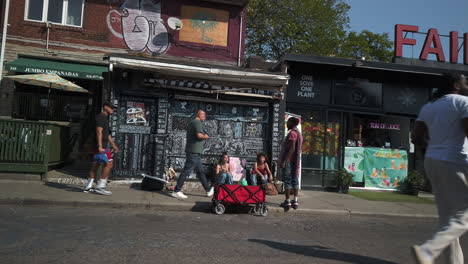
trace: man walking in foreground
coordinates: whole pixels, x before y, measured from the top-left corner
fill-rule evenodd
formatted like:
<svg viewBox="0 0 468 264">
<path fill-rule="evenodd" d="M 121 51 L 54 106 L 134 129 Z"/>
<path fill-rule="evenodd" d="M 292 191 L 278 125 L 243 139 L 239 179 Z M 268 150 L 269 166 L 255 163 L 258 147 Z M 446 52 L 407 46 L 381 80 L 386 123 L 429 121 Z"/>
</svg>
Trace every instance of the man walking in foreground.
<svg viewBox="0 0 468 264">
<path fill-rule="evenodd" d="M 282 177 L 285 187 L 285 202 L 280 205 L 287 211 L 292 207 L 296 210 L 298 208 L 299 178 L 300 158 L 303 140 L 302 136 L 297 127 L 299 124 L 299 119 L 295 117 L 290 117 L 287 121 L 288 134 L 282 143 L 279 157 L 278 161 L 282 170 Z M 294 189 L 294 199 L 292 204 L 290 198 L 290 193 L 291 189 Z"/>
<path fill-rule="evenodd" d="M 206 114 L 203 110 L 198 110 L 195 119 L 190 122 L 187 132 L 187 136 L 186 153 L 186 162 L 183 170 L 178 179 L 177 184 L 171 196 L 184 199 L 188 197 L 181 191 L 183 187 L 186 177 L 192 172 L 193 168 L 207 193 L 208 198 L 214 194 L 214 189 L 209 186 L 206 176 L 204 172 L 201 160 L 201 155 L 203 151 L 204 141 L 210 138 L 205 132 L 203 123 L 206 119 Z"/>
<path fill-rule="evenodd" d="M 440 229 L 432 239 L 419 246 L 413 246 L 413 253 L 419 264 L 432 264 L 445 248 L 449 247 L 449 264 L 464 264 L 463 254 L 458 238 L 468 230 L 468 103 L 468 84 L 465 76 L 457 73 L 443 75 L 444 86 L 437 92 L 433 101 L 423 106 L 417 119 L 412 137 L 412 142 L 426 150 L 424 165 L 428 177 L 431 182 L 438 210 Z"/>
<path fill-rule="evenodd" d="M 119 149 L 113 140 L 110 131 L 108 118 L 113 113 L 116 107 L 108 101 L 103 104 L 103 111 L 96 116 L 95 119 L 96 127 L 95 125 L 94 147 L 95 149 L 93 158 L 93 162 L 88 181 L 84 189 L 84 192 L 94 191 L 96 193 L 104 195 L 111 195 L 112 193 L 106 189 L 107 183 L 107 179 L 109 176 L 113 166 L 113 157 L 108 145 L 111 145 L 116 154 L 119 150 Z M 92 186 L 100 164 L 104 164 L 104 168 L 102 170 L 101 177 L 93 190 Z"/>
</svg>

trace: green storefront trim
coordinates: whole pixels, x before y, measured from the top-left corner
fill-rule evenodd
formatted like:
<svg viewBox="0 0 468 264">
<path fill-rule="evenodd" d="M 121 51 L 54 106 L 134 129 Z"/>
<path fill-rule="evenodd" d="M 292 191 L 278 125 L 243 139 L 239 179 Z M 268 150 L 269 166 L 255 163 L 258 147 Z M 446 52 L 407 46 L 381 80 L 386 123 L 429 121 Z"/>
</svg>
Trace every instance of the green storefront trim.
<svg viewBox="0 0 468 264">
<path fill-rule="evenodd" d="M 108 72 L 108 68 L 104 66 L 100 66 L 87 64 L 73 63 L 44 60 L 28 58 L 19 58 L 7 64 L 6 65 L 7 70 L 12 71 L 33 74 L 50 73 L 54 73 L 60 76 L 66 77 L 95 80 L 103 80 L 102 72 Z"/>
</svg>

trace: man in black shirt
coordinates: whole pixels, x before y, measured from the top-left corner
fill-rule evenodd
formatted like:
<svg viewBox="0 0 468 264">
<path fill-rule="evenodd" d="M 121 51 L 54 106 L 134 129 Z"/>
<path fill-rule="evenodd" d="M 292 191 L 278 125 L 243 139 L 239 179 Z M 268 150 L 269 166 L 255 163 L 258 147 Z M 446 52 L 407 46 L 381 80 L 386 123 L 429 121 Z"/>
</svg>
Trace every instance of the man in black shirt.
<svg viewBox="0 0 468 264">
<path fill-rule="evenodd" d="M 88 192 L 93 191 L 99 194 L 106 195 L 110 195 L 113 193 L 107 190 L 106 191 L 107 180 L 113 166 L 113 159 L 112 154 L 109 148 L 109 143 L 116 154 L 119 150 L 119 149 L 113 140 L 110 131 L 108 117 L 113 113 L 116 107 L 108 101 L 103 104 L 103 111 L 96 116 L 95 119 L 96 127 L 94 139 L 94 151 L 93 164 L 90 172 L 90 176 L 83 192 Z M 95 177 L 100 164 L 104 164 L 101 176 L 94 189 L 92 188 Z"/>
</svg>

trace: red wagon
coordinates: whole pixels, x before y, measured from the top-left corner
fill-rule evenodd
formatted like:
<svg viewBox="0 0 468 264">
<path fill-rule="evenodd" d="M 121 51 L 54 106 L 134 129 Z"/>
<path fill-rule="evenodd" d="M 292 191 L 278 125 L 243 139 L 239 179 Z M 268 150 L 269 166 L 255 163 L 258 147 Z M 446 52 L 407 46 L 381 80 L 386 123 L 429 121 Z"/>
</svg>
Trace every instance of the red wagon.
<svg viewBox="0 0 468 264">
<path fill-rule="evenodd" d="M 253 212 L 257 215 L 266 216 L 268 215 L 268 209 L 265 203 L 265 189 L 261 186 L 246 186 L 240 185 L 216 184 L 215 189 L 212 206 L 212 211 L 217 214 L 222 214 L 226 211 L 226 206 L 241 205 L 250 205 L 254 204 Z"/>
</svg>

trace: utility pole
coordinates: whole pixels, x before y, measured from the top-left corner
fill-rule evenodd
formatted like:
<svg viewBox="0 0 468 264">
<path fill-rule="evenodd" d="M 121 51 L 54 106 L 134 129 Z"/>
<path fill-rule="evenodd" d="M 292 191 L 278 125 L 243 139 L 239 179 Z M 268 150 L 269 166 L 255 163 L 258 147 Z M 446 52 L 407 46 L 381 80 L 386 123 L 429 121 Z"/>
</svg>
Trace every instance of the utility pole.
<svg viewBox="0 0 468 264">
<path fill-rule="evenodd" d="M 0 54 L 0 83 L 3 75 L 4 59 L 6 44 L 7 32 L 8 22 L 9 10 L 10 0 L 6 0 L 5 11 L 3 26 L 2 41 L 1 49 Z"/>
</svg>

